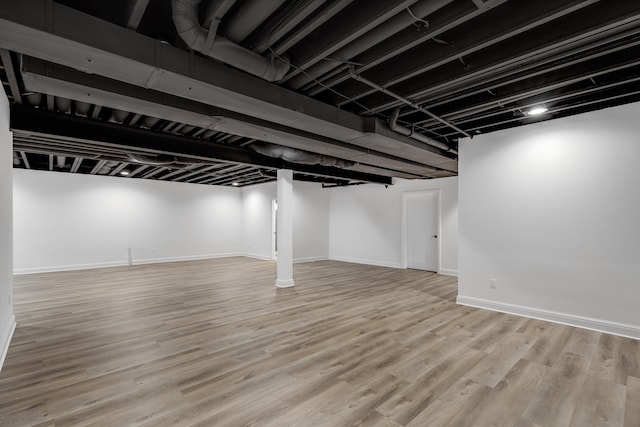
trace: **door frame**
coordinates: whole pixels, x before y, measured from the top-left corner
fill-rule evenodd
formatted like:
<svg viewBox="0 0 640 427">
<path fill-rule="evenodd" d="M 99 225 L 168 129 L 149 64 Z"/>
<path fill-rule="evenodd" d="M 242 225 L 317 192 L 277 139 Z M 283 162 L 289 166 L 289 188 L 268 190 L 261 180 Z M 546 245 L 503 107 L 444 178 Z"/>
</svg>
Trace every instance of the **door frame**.
<svg viewBox="0 0 640 427">
<path fill-rule="evenodd" d="M 437 232 L 438 237 L 437 248 L 437 259 L 436 264 L 437 268 L 436 272 L 440 275 L 441 265 L 442 236 L 441 231 L 442 227 L 441 220 L 441 189 L 436 189 L 432 190 L 426 190 L 403 192 L 402 197 L 401 226 L 401 262 L 402 268 L 407 269 L 408 267 L 408 198 L 424 195 L 436 195 Z"/>
<path fill-rule="evenodd" d="M 271 208 L 271 214 L 272 212 L 271 219 L 271 260 L 277 260 L 277 203 L 277 199 L 272 199 Z"/>
</svg>

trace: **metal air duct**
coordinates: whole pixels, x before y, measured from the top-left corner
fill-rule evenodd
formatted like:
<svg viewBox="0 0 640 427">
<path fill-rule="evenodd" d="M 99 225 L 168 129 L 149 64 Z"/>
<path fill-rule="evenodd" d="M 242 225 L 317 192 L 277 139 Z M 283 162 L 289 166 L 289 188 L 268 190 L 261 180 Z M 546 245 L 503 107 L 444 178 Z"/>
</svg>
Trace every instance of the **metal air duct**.
<svg viewBox="0 0 640 427">
<path fill-rule="evenodd" d="M 278 60 L 273 56 L 265 58 L 230 41 L 216 34 L 219 21 L 213 20 L 208 30 L 201 27 L 198 16 L 198 6 L 202 0 L 172 0 L 172 6 L 173 20 L 178 34 L 190 48 L 211 57 L 269 81 L 277 81 L 283 78 L 289 69 L 289 64 Z"/>
<path fill-rule="evenodd" d="M 357 165 L 357 162 L 349 161 L 330 156 L 322 155 L 306 151 L 264 142 L 255 142 L 247 146 L 252 150 L 264 155 L 271 157 L 279 158 L 288 162 L 313 165 L 318 165 L 341 168 L 348 168 Z"/>
</svg>

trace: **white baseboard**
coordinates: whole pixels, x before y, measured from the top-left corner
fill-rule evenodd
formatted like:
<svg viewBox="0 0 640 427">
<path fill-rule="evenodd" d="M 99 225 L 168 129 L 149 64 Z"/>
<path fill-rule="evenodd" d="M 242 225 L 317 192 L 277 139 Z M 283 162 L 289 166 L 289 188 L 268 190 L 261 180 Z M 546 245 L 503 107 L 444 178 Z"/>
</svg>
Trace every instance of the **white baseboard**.
<svg viewBox="0 0 640 427">
<path fill-rule="evenodd" d="M 6 356 L 7 356 L 11 340 L 16 327 L 15 316 L 12 316 L 9 324 L 8 333 L 6 332 L 3 333 L 3 336 L 0 336 L 1 341 L 0 342 L 1 349 L 0 358 L 0 372 L 1 372 Z"/>
<path fill-rule="evenodd" d="M 317 256 L 313 257 L 309 257 L 297 258 L 293 260 L 293 263 L 304 263 L 308 262 L 325 261 L 329 259 L 327 256 Z"/>
<path fill-rule="evenodd" d="M 132 260 L 133 265 L 142 265 L 160 263 L 175 262 L 197 260 L 201 260 L 221 258 L 235 257 L 240 256 L 244 256 L 244 254 L 239 252 L 234 252 L 232 253 L 206 254 L 202 255 L 177 256 L 175 257 L 151 258 L 147 259 L 136 259 Z"/>
<path fill-rule="evenodd" d="M 242 253 L 241 256 L 257 259 L 259 260 L 272 261 L 272 260 L 271 256 L 264 255 L 262 254 L 246 253 Z"/>
<path fill-rule="evenodd" d="M 54 266 L 34 267 L 18 268 L 14 269 L 14 275 L 18 275 L 39 273 L 54 272 L 90 269 L 123 266 L 130 265 L 126 259 L 121 261 L 101 262 L 81 264 L 62 265 Z"/>
<path fill-rule="evenodd" d="M 636 339 L 640 339 L 640 327 L 631 325 L 563 313 L 552 311 L 498 302 L 478 298 L 462 296 L 459 295 L 456 302 L 459 304 L 511 314 L 543 320 L 611 334 Z"/>
<path fill-rule="evenodd" d="M 130 265 L 128 260 L 114 261 L 79 264 L 52 266 L 20 268 L 14 269 L 14 274 L 19 275 L 39 273 L 79 270 L 113 267 L 126 266 Z M 240 256 L 247 256 L 241 252 L 234 252 L 232 253 L 206 254 L 158 258 L 136 259 L 132 259 L 132 265 L 141 265 L 159 263 L 173 262 L 222 258 Z"/>
<path fill-rule="evenodd" d="M 443 268 L 438 271 L 438 274 L 450 276 L 458 276 L 458 270 L 446 269 Z"/>
<path fill-rule="evenodd" d="M 403 269 L 404 267 L 399 263 L 392 263 L 384 261 L 365 259 L 345 257 L 340 257 L 330 256 L 329 260 L 344 262 L 354 263 L 385 267 Z"/>
</svg>

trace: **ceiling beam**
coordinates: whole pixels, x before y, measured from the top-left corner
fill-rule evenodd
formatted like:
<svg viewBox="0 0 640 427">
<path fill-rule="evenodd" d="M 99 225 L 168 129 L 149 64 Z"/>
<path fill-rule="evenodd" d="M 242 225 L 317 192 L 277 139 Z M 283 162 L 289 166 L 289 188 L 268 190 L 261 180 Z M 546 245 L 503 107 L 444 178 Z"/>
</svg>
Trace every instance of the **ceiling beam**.
<svg viewBox="0 0 640 427">
<path fill-rule="evenodd" d="M 80 167 L 83 160 L 83 158 L 79 157 L 75 157 L 70 172 L 73 173 L 77 173 Z"/>
<path fill-rule="evenodd" d="M 309 34 L 314 31 L 351 3 L 354 0 L 331 0 L 321 7 L 310 16 L 299 24 L 283 39 L 278 42 L 272 49 L 278 54 L 282 54 L 299 42 Z"/>
<path fill-rule="evenodd" d="M 391 178 L 377 175 L 336 168 L 313 165 L 294 164 L 281 160 L 260 155 L 248 149 L 205 142 L 179 135 L 156 132 L 56 113 L 21 107 L 14 104 L 11 108 L 11 129 L 48 135 L 56 135 L 70 138 L 100 142 L 108 146 L 137 148 L 153 153 L 162 153 L 179 156 L 184 155 L 208 161 L 213 160 L 259 166 L 274 169 L 285 169 L 331 177 L 338 177 L 347 179 L 386 184 L 391 183 Z"/>
<path fill-rule="evenodd" d="M 570 67 L 608 55 L 615 52 L 623 51 L 640 43 L 640 27 L 627 31 L 623 31 L 612 36 L 587 43 L 559 54 L 547 57 L 540 61 L 534 61 L 506 72 L 493 75 L 482 83 L 472 82 L 447 93 L 439 97 L 431 98 L 424 108 L 432 108 L 462 100 L 465 98 L 483 93 L 496 93 L 498 88 L 521 82 L 540 75 Z M 400 113 L 400 117 L 412 115 L 414 111 L 405 111 Z M 415 117 L 407 119 L 412 122 Z"/>
<path fill-rule="evenodd" d="M 492 0 L 487 2 L 487 8 L 479 10 L 471 2 L 456 1 L 428 16 L 429 27 L 417 30 L 412 25 L 401 31 L 392 35 L 385 40 L 371 47 L 361 54 L 351 58 L 354 63 L 364 64 L 356 67 L 356 72 L 364 72 L 403 53 L 420 44 L 438 37 L 439 35 L 475 18 L 486 11 L 503 3 L 508 0 Z M 323 82 L 323 86 L 312 86 L 304 90 L 308 95 L 314 96 L 350 78 L 348 74 L 343 72 Z"/>
<path fill-rule="evenodd" d="M 126 23 L 126 27 L 132 30 L 136 31 L 140 23 L 149 4 L 149 0 L 129 0 L 126 7 L 127 7 L 126 15 L 127 19 Z"/>
<path fill-rule="evenodd" d="M 27 169 L 29 169 L 31 168 L 26 154 L 24 151 L 20 151 L 20 155 L 24 164 Z"/>
<path fill-rule="evenodd" d="M 402 177 L 428 177 L 436 169 L 445 169 L 455 173 L 457 166 L 454 156 L 434 147 L 394 133 L 383 122 L 372 119 L 362 120 L 361 137 L 347 142 L 312 133 L 196 102 L 141 88 L 32 58 L 25 56 L 23 66 L 23 79 L 28 89 L 43 93 L 52 93 L 82 101 L 92 100 L 113 108 L 121 108 L 154 117 L 160 117 L 182 123 L 269 142 L 280 145 L 358 162 L 358 168 L 365 164 L 379 169 L 378 175 Z M 403 143 L 391 145 L 390 141 L 402 137 Z"/>
<path fill-rule="evenodd" d="M 78 70 L 90 76 L 100 76 L 163 97 L 174 97 L 242 115 L 242 121 L 211 118 L 205 126 L 200 123 L 187 123 L 194 126 L 205 127 L 260 140 L 266 134 L 280 141 L 267 141 L 371 165 L 376 162 L 381 169 L 380 175 L 397 171 L 428 177 L 433 168 L 446 169 L 454 174 L 458 170 L 454 156 L 396 133 L 374 134 L 365 130 L 367 124 L 364 118 L 289 90 L 238 70 L 223 65 L 73 9 L 56 2 L 43 4 L 40 0 L 0 0 L 0 46 Z M 84 102 L 101 103 L 100 98 L 111 96 L 112 87 L 97 96 L 89 97 L 87 92 L 81 93 L 74 99 Z M 165 117 L 134 109 L 128 110 L 154 117 Z M 53 24 L 43 18 L 33 18 L 49 16 Z M 377 129 L 382 129 L 386 123 L 380 123 Z"/>
<path fill-rule="evenodd" d="M 321 27 L 315 30 L 287 52 L 296 68 L 281 80 L 282 84 L 297 74 L 301 71 L 311 66 L 347 44 L 355 40 L 364 34 L 416 2 L 418 0 L 369 0 L 365 8 L 360 2 L 355 2 L 348 6 L 338 15 Z"/>
<path fill-rule="evenodd" d="M 389 87 L 437 68 L 447 63 L 458 60 L 493 45 L 589 6 L 599 0 L 575 0 L 560 2 L 556 0 L 538 0 L 523 8 L 519 2 L 509 2 L 480 15 L 475 19 L 457 27 L 447 33 L 447 44 L 431 42 L 427 45 L 422 45 L 408 51 L 388 62 L 362 73 L 364 77 L 384 87 Z M 365 90 L 351 95 L 351 99 L 359 99 L 376 91 Z M 338 104 L 342 105 L 349 103 L 346 99 Z"/>
<path fill-rule="evenodd" d="M 324 0 L 301 0 L 285 7 L 281 7 L 274 15 L 264 22 L 243 41 L 243 44 L 257 53 L 261 54 L 290 31 L 320 6 L 324 3 Z"/>
<path fill-rule="evenodd" d="M 3 67 L 8 80 L 11 95 L 16 103 L 21 104 L 22 100 L 19 87 L 14 69 L 12 60 L 10 54 L 10 52 L 4 49 L 0 49 L 0 55 Z"/>
<path fill-rule="evenodd" d="M 609 37 L 611 33 L 623 31 L 640 23 L 640 3 L 614 0 L 619 5 L 597 4 L 560 19 L 551 26 L 542 26 L 526 33 L 519 34 L 508 40 L 508 44 L 499 44 L 480 51 L 466 58 L 467 68 L 455 61 L 447 63 L 427 74 L 410 79 L 397 86 L 399 94 L 420 103 L 451 92 L 458 86 L 473 81 L 489 78 L 494 73 L 500 73 L 510 70 L 520 70 L 522 64 L 543 60 L 560 52 L 571 52 L 572 48 L 600 38 Z M 385 95 L 369 95 L 364 101 L 371 111 L 378 112 L 394 108 L 400 105 L 396 100 L 390 101 Z"/>
</svg>

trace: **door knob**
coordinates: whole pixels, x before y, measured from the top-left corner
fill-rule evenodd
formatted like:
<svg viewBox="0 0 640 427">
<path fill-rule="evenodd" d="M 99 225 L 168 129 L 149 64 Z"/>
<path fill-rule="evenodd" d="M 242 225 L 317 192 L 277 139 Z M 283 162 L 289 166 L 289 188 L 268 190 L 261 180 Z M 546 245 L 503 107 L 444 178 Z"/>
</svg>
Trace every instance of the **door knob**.
<svg viewBox="0 0 640 427">
<path fill-rule="evenodd" d="M 431 237 L 435 238 L 438 238 L 438 235 L 434 235 Z"/>
</svg>

